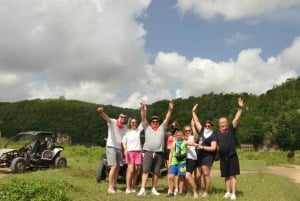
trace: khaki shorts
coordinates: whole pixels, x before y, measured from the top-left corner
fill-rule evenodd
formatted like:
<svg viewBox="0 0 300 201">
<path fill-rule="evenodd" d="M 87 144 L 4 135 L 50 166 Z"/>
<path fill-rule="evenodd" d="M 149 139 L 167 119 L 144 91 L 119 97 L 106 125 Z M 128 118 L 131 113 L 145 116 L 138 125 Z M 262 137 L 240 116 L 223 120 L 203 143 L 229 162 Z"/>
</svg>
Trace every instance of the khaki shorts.
<svg viewBox="0 0 300 201">
<path fill-rule="evenodd" d="M 124 164 L 123 154 L 121 149 L 116 148 L 112 147 L 106 147 L 106 152 L 108 165 L 111 166 L 115 166 L 113 165 L 119 166 L 123 166 Z"/>
</svg>

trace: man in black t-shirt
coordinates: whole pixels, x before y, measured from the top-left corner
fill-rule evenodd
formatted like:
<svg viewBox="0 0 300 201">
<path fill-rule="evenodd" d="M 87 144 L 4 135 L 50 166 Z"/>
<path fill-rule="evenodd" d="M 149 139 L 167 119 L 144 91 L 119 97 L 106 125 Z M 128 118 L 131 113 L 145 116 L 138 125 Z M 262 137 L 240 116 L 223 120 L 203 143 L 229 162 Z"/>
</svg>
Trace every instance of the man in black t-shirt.
<svg viewBox="0 0 300 201">
<path fill-rule="evenodd" d="M 239 120 L 241 116 L 244 104 L 242 98 L 238 98 L 238 109 L 234 119 L 230 125 L 226 117 L 221 117 L 219 120 L 219 125 L 220 129 L 217 135 L 217 141 L 219 148 L 220 163 L 221 177 L 225 177 L 226 192 L 223 198 L 231 198 L 231 200 L 236 200 L 237 180 L 236 175 L 240 175 L 240 170 L 239 161 L 236 150 L 235 133 Z"/>
</svg>

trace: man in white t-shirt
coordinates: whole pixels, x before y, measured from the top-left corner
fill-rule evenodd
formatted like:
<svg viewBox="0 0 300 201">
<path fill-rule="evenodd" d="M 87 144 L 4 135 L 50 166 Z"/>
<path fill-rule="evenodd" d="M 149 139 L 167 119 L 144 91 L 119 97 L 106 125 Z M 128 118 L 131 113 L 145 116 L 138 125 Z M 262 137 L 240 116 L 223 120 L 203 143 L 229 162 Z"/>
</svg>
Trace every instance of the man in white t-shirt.
<svg viewBox="0 0 300 201">
<path fill-rule="evenodd" d="M 142 124 L 144 128 L 145 134 L 145 142 L 143 146 L 144 153 L 143 164 L 143 170 L 141 188 L 137 196 L 146 196 L 146 190 L 145 190 L 148 177 L 148 173 L 153 169 L 151 193 L 153 195 L 157 195 L 161 194 L 157 192 L 156 188 L 158 180 L 158 176 L 160 168 L 160 166 L 163 161 L 164 144 L 166 139 L 165 132 L 171 117 L 172 112 L 174 107 L 174 103 L 170 100 L 167 113 L 162 123 L 160 125 L 160 118 L 157 116 L 152 116 L 150 120 L 150 125 L 148 122 L 145 114 L 142 118 Z M 146 115 L 147 108 L 146 104 L 143 102 L 141 109 Z"/>
<path fill-rule="evenodd" d="M 117 179 L 119 175 L 119 170 L 121 165 L 122 167 L 124 162 L 122 150 L 122 139 L 125 133 L 127 126 L 126 128 L 126 123 L 127 117 L 124 113 L 120 113 L 118 119 L 112 119 L 104 112 L 103 107 L 99 107 L 97 110 L 102 118 L 107 122 L 108 128 L 108 135 L 106 145 L 106 149 L 107 159 L 108 165 L 112 167 L 111 168 L 109 174 L 109 182 L 108 193 L 115 193 L 118 191 L 116 187 Z"/>
</svg>

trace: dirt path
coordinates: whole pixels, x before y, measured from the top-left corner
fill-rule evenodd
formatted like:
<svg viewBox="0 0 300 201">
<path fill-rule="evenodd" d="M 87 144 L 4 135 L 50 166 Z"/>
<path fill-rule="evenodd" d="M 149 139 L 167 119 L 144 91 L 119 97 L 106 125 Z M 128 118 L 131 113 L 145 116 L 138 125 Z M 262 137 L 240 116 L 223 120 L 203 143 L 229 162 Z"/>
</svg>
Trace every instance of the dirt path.
<svg viewBox="0 0 300 201">
<path fill-rule="evenodd" d="M 286 177 L 290 179 L 296 183 L 300 183 L 300 166 L 285 167 L 283 166 L 268 166 L 267 170 L 264 172 L 275 174 L 277 175 Z M 10 170 L 7 168 L 0 168 L 0 178 L 6 176 L 7 176 L 10 174 Z M 215 176 L 220 175 L 220 174 L 219 170 L 213 170 L 211 173 L 211 175 Z"/>
<path fill-rule="evenodd" d="M 290 179 L 296 183 L 300 183 L 300 166 L 293 166 L 289 167 L 279 166 L 268 166 L 268 167 L 264 172 L 273 174 L 286 177 Z M 211 175 L 214 176 L 218 176 L 220 175 L 220 171 L 218 170 L 212 170 Z M 245 173 L 247 173 L 246 171 Z"/>
<path fill-rule="evenodd" d="M 267 172 L 281 176 L 284 176 L 289 178 L 296 183 L 300 183 L 300 166 L 285 167 L 283 166 L 269 166 Z"/>
</svg>

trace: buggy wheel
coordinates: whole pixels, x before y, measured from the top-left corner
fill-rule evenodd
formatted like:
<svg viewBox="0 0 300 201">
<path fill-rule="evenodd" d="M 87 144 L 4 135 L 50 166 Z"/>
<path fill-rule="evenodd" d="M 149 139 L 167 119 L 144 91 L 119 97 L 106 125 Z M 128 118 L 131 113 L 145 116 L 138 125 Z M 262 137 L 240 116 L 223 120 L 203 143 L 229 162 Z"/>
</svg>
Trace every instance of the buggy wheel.
<svg viewBox="0 0 300 201">
<path fill-rule="evenodd" d="M 18 157 L 14 159 L 13 160 L 11 164 L 11 167 L 10 167 L 13 173 L 24 173 L 26 169 L 26 163 L 25 159 L 21 157 Z"/>
<path fill-rule="evenodd" d="M 55 167 L 58 168 L 63 168 L 67 167 L 67 162 L 66 158 L 62 157 L 57 157 L 55 160 Z"/>
<path fill-rule="evenodd" d="M 106 165 L 102 164 L 100 165 L 99 165 L 96 171 L 96 180 L 97 182 L 101 182 L 101 180 L 105 180 L 106 178 L 106 173 L 107 175 L 106 169 Z"/>
</svg>

